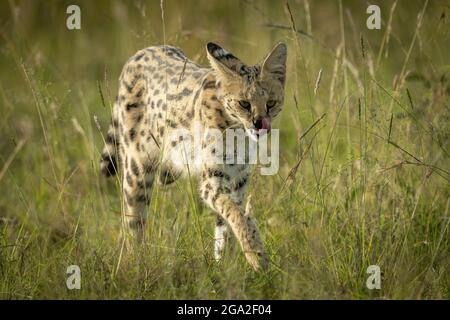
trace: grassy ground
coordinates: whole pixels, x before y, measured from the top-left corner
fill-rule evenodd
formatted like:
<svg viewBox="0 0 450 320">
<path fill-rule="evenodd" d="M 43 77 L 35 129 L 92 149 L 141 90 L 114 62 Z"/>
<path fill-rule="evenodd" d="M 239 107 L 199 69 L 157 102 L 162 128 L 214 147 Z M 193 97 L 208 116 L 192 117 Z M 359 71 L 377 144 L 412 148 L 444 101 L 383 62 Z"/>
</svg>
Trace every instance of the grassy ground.
<svg viewBox="0 0 450 320">
<path fill-rule="evenodd" d="M 366 2 L 356 1 L 254 1 L 164 1 L 162 13 L 159 1 L 61 1 L 8 1 L 0 3 L 0 297 L 5 299 L 72 298 L 162 298 L 373 299 L 446 299 L 450 298 L 449 175 L 449 91 L 450 7 L 448 1 L 381 2 L 382 30 L 366 29 Z M 148 215 L 147 242 L 141 252 L 125 256 L 119 236 L 121 204 L 117 182 L 99 177 L 99 155 L 103 139 L 92 118 L 97 115 L 103 133 L 107 128 L 120 70 L 127 58 L 140 48 L 164 42 L 179 46 L 196 61 L 206 65 L 205 43 L 215 40 L 249 63 L 256 63 L 272 45 L 281 40 L 288 44 L 289 62 L 285 108 L 274 126 L 281 129 L 280 171 L 276 176 L 264 177 L 255 174 L 250 189 L 254 211 L 272 263 L 266 274 L 253 273 L 233 240 L 222 264 L 214 263 L 212 253 L 214 216 L 200 203 L 188 181 L 181 181 L 169 187 L 156 187 Z M 82 30 L 72 31 L 65 29 L 66 6 L 79 2 L 82 14 Z M 81 266 L 81 290 L 66 289 L 66 268 L 73 264 Z M 368 265 L 379 265 L 383 274 L 380 290 L 368 290 L 366 284 Z"/>
</svg>

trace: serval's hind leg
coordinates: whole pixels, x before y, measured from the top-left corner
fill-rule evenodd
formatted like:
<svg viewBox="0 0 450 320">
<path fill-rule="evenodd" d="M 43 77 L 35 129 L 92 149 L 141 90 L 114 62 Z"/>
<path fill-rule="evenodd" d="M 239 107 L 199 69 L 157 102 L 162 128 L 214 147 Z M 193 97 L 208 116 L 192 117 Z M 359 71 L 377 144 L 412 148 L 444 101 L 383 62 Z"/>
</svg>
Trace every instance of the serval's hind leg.
<svg viewBox="0 0 450 320">
<path fill-rule="evenodd" d="M 145 227 L 147 218 L 147 208 L 151 198 L 152 187 L 155 175 L 154 165 L 150 162 L 143 162 L 137 157 L 132 157 L 129 155 L 125 155 L 125 159 L 123 162 L 123 182 L 122 186 L 123 190 L 124 208 L 123 219 L 124 227 L 128 242 L 128 246 L 131 246 L 130 238 L 134 238 L 139 242 L 143 241 Z"/>
</svg>

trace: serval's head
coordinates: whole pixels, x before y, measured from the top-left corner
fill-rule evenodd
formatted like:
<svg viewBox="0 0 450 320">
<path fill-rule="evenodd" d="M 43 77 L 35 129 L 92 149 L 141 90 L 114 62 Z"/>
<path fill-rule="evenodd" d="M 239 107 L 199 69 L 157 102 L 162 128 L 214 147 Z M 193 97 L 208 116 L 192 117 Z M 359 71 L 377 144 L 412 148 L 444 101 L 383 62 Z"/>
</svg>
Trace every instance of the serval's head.
<svg viewBox="0 0 450 320">
<path fill-rule="evenodd" d="M 284 91 L 286 75 L 286 60 L 287 52 L 286 45 L 282 43 L 277 44 L 263 60 L 262 62 L 256 65 L 250 66 L 244 63 L 232 54 L 228 52 L 216 44 L 212 43 L 207 43 L 207 55 L 212 67 L 216 74 L 217 79 L 218 97 L 224 106 L 229 116 L 242 124 L 251 138 L 255 139 L 260 135 L 270 130 L 271 126 L 271 121 L 279 114 L 282 109 L 284 97 Z"/>
</svg>

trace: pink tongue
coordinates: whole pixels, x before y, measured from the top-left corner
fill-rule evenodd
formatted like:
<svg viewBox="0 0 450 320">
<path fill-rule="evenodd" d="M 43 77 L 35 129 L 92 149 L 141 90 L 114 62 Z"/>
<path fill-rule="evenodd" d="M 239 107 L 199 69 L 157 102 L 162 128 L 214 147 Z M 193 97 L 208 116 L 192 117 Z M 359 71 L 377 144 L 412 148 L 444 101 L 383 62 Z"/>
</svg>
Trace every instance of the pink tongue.
<svg viewBox="0 0 450 320">
<path fill-rule="evenodd" d="M 262 121 L 262 128 L 260 129 L 264 129 L 268 131 L 269 131 L 271 126 L 270 121 L 268 118 L 263 118 Z"/>
</svg>

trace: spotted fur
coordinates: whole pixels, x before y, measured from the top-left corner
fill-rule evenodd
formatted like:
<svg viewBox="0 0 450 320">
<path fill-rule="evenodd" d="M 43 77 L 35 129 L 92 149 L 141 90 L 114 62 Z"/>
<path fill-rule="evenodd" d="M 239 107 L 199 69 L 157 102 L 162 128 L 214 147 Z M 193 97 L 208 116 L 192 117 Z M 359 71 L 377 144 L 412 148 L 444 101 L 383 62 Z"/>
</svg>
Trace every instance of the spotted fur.
<svg viewBox="0 0 450 320">
<path fill-rule="evenodd" d="M 157 172 L 161 183 L 171 183 L 188 171 L 186 166 L 182 166 L 174 162 L 173 150 L 186 139 L 183 135 L 175 138 L 171 134 L 176 129 L 193 130 L 194 123 L 200 123 L 203 128 L 215 128 L 223 131 L 230 128 L 252 129 L 261 117 L 273 119 L 282 109 L 286 68 L 286 45 L 279 43 L 259 65 L 249 66 L 216 44 L 208 43 L 207 54 L 212 68 L 204 68 L 187 59 L 180 49 L 170 46 L 160 46 L 150 47 L 139 51 L 127 61 L 119 78 L 119 90 L 112 114 L 112 123 L 106 136 L 106 144 L 101 157 L 101 170 L 107 177 L 121 172 L 124 206 L 123 219 L 129 231 L 139 239 L 143 238 L 146 219 L 146 208 L 150 201 L 151 191 Z M 199 177 L 199 196 L 217 215 L 215 238 L 215 259 L 220 260 L 224 247 L 226 230 L 229 226 L 240 244 L 248 261 L 255 270 L 267 267 L 268 261 L 255 222 L 242 208 L 244 193 L 249 180 L 250 166 L 243 164 L 212 164 L 207 161 L 189 169 L 189 174 Z M 202 153 L 213 157 L 216 151 L 206 136 L 202 144 Z M 242 108 L 242 100 L 248 102 L 249 108 Z M 267 101 L 274 101 L 269 109 Z"/>
</svg>

